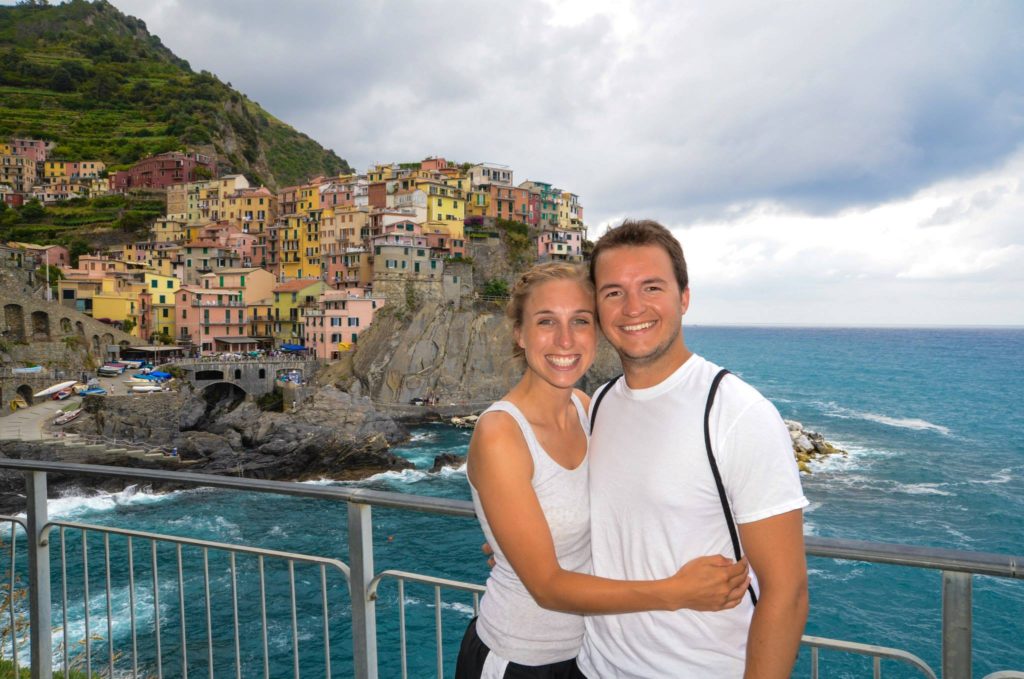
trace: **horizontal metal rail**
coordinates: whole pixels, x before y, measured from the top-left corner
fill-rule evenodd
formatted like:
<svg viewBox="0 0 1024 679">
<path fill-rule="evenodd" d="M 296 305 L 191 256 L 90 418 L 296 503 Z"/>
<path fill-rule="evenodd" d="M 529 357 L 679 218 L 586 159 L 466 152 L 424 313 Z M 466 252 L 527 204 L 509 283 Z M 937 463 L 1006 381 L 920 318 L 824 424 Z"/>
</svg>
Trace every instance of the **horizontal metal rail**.
<svg viewBox="0 0 1024 679">
<path fill-rule="evenodd" d="M 819 658 L 818 649 L 823 648 L 868 656 L 873 659 L 873 675 L 875 679 L 881 679 L 881 659 L 889 659 L 904 662 L 918 669 L 922 674 L 930 679 L 937 679 L 935 672 L 919 657 L 906 651 L 875 645 L 804 635 L 801 643 L 811 649 L 811 679 L 819 679 Z"/>
<path fill-rule="evenodd" d="M 25 528 L 29 541 L 30 582 L 48 569 L 47 545 L 51 530 L 59 529 L 62 539 L 61 560 L 65 559 L 63 540 L 66 530 L 82 532 L 83 566 L 88 567 L 86 535 L 91 532 L 103 534 L 105 557 L 109 560 L 109 541 L 112 536 L 149 542 L 154 555 L 157 542 L 171 542 L 177 551 L 179 584 L 182 578 L 181 551 L 184 547 L 203 550 L 204 572 L 208 568 L 207 553 L 212 549 L 231 550 L 233 581 L 235 553 L 254 556 L 260 560 L 261 598 L 264 594 L 263 558 L 285 559 L 289 564 L 290 587 L 294 597 L 296 562 L 320 566 L 322 579 L 327 568 L 340 571 L 348 582 L 352 605 L 352 637 L 355 676 L 365 679 L 377 677 L 377 662 L 375 606 L 381 581 L 396 580 L 399 591 L 400 639 L 403 677 L 407 675 L 404 588 L 408 584 L 433 588 L 438 676 L 443 672 L 441 613 L 441 589 L 472 593 L 474 612 L 478 610 L 481 585 L 397 570 L 373 571 L 372 506 L 467 518 L 475 516 L 470 502 L 357 488 L 312 485 L 186 472 L 23 460 L 0 460 L 0 468 L 25 472 L 29 490 L 29 521 L 0 516 L 0 521 L 10 521 Z M 47 472 L 99 476 L 164 483 L 342 501 L 349 504 L 349 564 L 333 559 L 195 539 L 46 519 L 45 476 Z M 943 576 L 943 677 L 969 677 L 971 662 L 971 578 L 975 574 L 1024 580 L 1021 557 L 998 554 L 965 552 L 935 548 L 810 537 L 806 539 L 808 556 L 939 570 Z M 818 675 L 818 650 L 831 650 L 872 656 L 875 676 L 880 676 L 882 659 L 906 663 L 932 679 L 937 675 L 919 657 L 898 649 L 817 637 L 804 637 L 804 644 L 811 648 L 813 677 Z M 32 658 L 43 657 L 43 648 L 49 648 L 48 615 L 46 631 L 38 642 L 32 629 Z M 187 668 L 185 625 L 181 622 L 182 667 Z M 1020 672 L 993 673 L 988 679 L 1024 678 Z M 292 600 L 292 638 L 298 640 L 295 604 Z M 184 622 L 184 600 L 179 586 L 179 614 Z M 327 623 L 327 600 L 323 603 L 325 631 Z M 84 635 L 88 662 L 90 636 Z M 208 642 L 208 656 L 212 659 L 212 641 Z M 154 581 L 153 598 L 160 596 Z M 137 658 L 133 636 L 132 659 Z M 108 659 L 114 653 L 108 641 Z M 293 664 L 297 677 L 298 655 Z M 324 662 L 330 666 L 329 650 Z M 269 672 L 264 658 L 264 676 Z M 266 611 L 262 612 L 264 631 Z M 40 488 L 44 498 L 40 505 Z"/>
</svg>

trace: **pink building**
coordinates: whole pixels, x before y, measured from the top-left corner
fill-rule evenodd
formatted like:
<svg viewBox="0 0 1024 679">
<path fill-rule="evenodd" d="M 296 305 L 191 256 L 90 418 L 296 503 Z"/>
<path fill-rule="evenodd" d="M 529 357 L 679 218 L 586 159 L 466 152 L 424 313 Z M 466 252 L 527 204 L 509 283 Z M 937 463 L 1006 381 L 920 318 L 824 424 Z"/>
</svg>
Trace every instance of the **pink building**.
<svg viewBox="0 0 1024 679">
<path fill-rule="evenodd" d="M 574 230 L 550 229 L 541 233 L 537 238 L 537 256 L 540 261 L 559 261 L 582 262 L 582 252 L 583 232 Z"/>
<path fill-rule="evenodd" d="M 242 298 L 242 290 L 226 288 L 213 289 L 185 286 L 177 291 L 176 317 L 177 339 L 180 344 L 189 344 L 201 353 L 256 349 L 256 342 L 247 336 L 249 325 L 246 319 L 246 305 Z"/>
<path fill-rule="evenodd" d="M 359 290 L 327 290 L 319 296 L 317 307 L 304 309 L 303 344 L 318 358 L 329 360 L 340 358 L 343 353 L 352 349 L 358 340 L 358 336 L 370 326 L 376 312 L 384 303 L 383 297 L 364 297 Z"/>
<path fill-rule="evenodd" d="M 32 159 L 35 163 L 42 163 L 46 161 L 47 157 L 47 142 L 42 140 L 24 139 L 12 139 L 10 144 L 15 155 Z"/>
</svg>

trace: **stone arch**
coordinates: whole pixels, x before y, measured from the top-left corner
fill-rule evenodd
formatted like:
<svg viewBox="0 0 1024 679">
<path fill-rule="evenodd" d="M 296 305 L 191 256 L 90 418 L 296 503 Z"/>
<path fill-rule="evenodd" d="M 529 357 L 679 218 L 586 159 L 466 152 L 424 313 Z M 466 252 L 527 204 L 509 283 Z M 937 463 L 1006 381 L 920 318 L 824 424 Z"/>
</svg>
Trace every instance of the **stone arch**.
<svg viewBox="0 0 1024 679">
<path fill-rule="evenodd" d="M 130 347 L 130 342 L 126 340 L 123 340 L 119 342 L 119 346 L 122 350 L 127 349 Z"/>
<path fill-rule="evenodd" d="M 24 317 L 23 308 L 17 304 L 7 304 L 4 308 L 4 316 L 8 337 L 16 342 L 22 342 L 26 341 Z"/>
<path fill-rule="evenodd" d="M 98 357 L 103 355 L 102 354 L 100 339 L 98 335 L 92 335 L 92 346 L 94 354 Z"/>
<path fill-rule="evenodd" d="M 85 331 L 84 324 L 80 321 L 75 321 L 75 328 L 78 335 L 84 339 L 85 337 Z"/>
<path fill-rule="evenodd" d="M 48 341 L 51 339 L 49 315 L 46 311 L 37 311 L 31 312 L 32 338 L 35 341 Z"/>
<path fill-rule="evenodd" d="M 64 317 L 59 320 L 62 335 L 70 335 L 72 332 L 72 326 L 71 322 L 68 318 Z"/>
<path fill-rule="evenodd" d="M 114 336 L 110 333 L 104 333 L 101 338 L 102 344 L 102 350 L 105 351 L 107 346 L 114 344 Z"/>
<path fill-rule="evenodd" d="M 264 368 L 260 368 L 258 372 L 258 375 L 259 379 L 265 379 L 266 377 L 266 369 Z"/>
<path fill-rule="evenodd" d="M 235 369 L 234 370 L 234 379 L 238 380 L 242 378 L 242 373 L 241 369 L 237 368 Z"/>
<path fill-rule="evenodd" d="M 33 405 L 33 397 L 34 391 L 28 384 L 24 384 L 19 386 L 16 391 L 18 395 L 29 405 Z"/>
<path fill-rule="evenodd" d="M 195 373 L 195 381 L 224 380 L 224 373 L 220 370 L 208 369 L 206 370 L 200 370 Z"/>
</svg>

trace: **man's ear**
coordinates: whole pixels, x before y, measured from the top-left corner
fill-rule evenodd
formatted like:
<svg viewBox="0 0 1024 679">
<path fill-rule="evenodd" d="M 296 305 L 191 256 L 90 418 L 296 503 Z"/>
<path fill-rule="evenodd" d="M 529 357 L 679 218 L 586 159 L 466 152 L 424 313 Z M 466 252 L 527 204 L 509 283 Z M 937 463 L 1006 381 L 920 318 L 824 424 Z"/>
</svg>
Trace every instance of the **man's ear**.
<svg viewBox="0 0 1024 679">
<path fill-rule="evenodd" d="M 690 289 L 688 285 L 681 293 L 681 315 L 685 315 L 688 309 L 690 301 Z"/>
</svg>

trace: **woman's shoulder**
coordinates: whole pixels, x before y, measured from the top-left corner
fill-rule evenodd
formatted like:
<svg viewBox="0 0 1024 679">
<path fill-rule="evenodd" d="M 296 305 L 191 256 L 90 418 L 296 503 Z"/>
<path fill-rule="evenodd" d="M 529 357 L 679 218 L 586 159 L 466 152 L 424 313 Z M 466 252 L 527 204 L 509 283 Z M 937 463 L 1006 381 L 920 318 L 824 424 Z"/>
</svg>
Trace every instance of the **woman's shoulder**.
<svg viewBox="0 0 1024 679">
<path fill-rule="evenodd" d="M 585 392 L 580 389 L 574 389 L 573 392 L 576 397 L 580 400 L 583 406 L 585 412 L 589 412 L 590 404 L 590 396 Z"/>
</svg>

